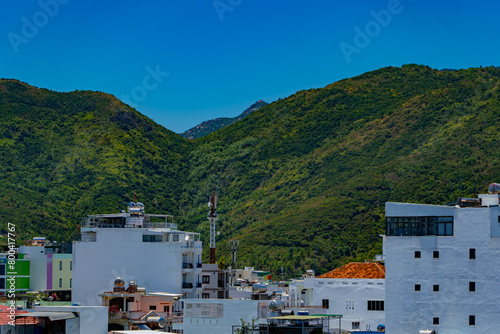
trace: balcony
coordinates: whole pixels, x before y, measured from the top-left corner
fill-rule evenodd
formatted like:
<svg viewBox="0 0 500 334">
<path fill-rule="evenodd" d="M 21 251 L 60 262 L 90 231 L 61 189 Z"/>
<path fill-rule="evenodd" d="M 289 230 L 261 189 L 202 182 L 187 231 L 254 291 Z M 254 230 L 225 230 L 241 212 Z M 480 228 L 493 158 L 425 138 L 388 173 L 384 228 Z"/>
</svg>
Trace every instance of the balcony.
<svg viewBox="0 0 500 334">
<path fill-rule="evenodd" d="M 184 282 L 183 284 L 182 282 L 182 288 L 185 289 L 191 289 L 193 288 L 193 284 L 192 283 L 188 283 Z"/>
<path fill-rule="evenodd" d="M 196 266 L 198 268 L 202 268 L 202 263 L 197 263 Z"/>
<path fill-rule="evenodd" d="M 182 269 L 193 269 L 193 264 L 191 263 L 183 263 L 182 267 L 184 268 Z"/>
<path fill-rule="evenodd" d="M 202 283 L 197 283 L 196 286 L 198 288 L 202 288 Z"/>
</svg>

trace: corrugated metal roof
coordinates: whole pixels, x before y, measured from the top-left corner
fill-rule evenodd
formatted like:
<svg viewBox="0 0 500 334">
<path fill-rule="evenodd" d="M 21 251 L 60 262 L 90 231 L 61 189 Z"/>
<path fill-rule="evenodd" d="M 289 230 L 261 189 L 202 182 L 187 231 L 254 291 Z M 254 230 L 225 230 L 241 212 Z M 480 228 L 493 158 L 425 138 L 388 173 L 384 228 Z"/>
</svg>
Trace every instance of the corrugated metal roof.
<svg viewBox="0 0 500 334">
<path fill-rule="evenodd" d="M 385 266 L 375 262 L 368 262 L 364 263 L 356 262 L 352 262 L 324 274 L 315 277 L 318 278 L 341 278 L 364 279 L 385 279 Z"/>
<path fill-rule="evenodd" d="M 21 314 L 16 315 L 16 318 L 27 317 L 46 317 L 50 319 L 51 321 L 64 320 L 73 318 L 78 317 L 78 314 L 73 312 L 50 312 L 38 311 L 36 312 L 32 312 Z"/>
</svg>

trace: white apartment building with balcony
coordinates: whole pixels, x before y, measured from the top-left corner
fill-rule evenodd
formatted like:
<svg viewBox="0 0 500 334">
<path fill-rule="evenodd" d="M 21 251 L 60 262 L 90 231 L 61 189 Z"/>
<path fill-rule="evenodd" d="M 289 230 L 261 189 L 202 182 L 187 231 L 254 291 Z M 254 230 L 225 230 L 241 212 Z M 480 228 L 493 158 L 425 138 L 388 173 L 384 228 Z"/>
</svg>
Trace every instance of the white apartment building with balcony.
<svg viewBox="0 0 500 334">
<path fill-rule="evenodd" d="M 113 283 L 118 276 L 127 281 L 133 280 L 139 282 L 149 291 L 167 292 L 178 294 L 182 294 L 184 298 L 201 298 L 202 289 L 201 278 L 202 268 L 201 264 L 202 244 L 199 233 L 184 232 L 177 229 L 177 225 L 172 222 L 173 216 L 163 215 L 144 214 L 144 204 L 131 202 L 128 206 L 128 211 L 115 214 L 91 215 L 83 220 L 81 230 L 81 240 L 73 243 L 73 264 L 72 301 L 85 305 L 101 305 L 98 295 L 113 288 Z"/>
<path fill-rule="evenodd" d="M 384 236 L 384 249 L 386 269 L 385 304 L 386 330 L 392 333 L 415 333 L 427 329 L 436 330 L 440 333 L 483 333 L 496 332 L 500 326 L 500 223 L 499 196 L 495 193 L 488 195 L 479 195 L 479 199 L 470 199 L 460 200 L 452 206 L 399 203 L 386 203 L 386 236 Z"/>
</svg>

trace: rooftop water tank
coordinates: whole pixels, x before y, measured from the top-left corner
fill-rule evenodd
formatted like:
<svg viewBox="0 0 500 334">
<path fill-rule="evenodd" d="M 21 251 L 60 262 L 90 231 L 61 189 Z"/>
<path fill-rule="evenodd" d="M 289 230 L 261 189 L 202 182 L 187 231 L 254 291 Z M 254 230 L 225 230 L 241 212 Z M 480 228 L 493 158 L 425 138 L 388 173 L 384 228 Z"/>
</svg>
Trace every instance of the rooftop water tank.
<svg viewBox="0 0 500 334">
<path fill-rule="evenodd" d="M 500 183 L 491 183 L 488 188 L 489 195 L 490 194 L 500 194 Z"/>
</svg>

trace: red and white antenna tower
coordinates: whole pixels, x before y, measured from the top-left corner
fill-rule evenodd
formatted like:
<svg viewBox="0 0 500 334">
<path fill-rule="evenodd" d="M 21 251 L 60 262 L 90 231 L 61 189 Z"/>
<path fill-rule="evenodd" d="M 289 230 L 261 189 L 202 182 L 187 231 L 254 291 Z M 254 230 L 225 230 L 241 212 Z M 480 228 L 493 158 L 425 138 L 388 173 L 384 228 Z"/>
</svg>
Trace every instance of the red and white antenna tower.
<svg viewBox="0 0 500 334">
<path fill-rule="evenodd" d="M 208 218 L 210 222 L 210 264 L 216 264 L 215 243 L 216 231 L 216 227 L 215 223 L 218 218 L 216 213 L 217 201 L 217 197 L 213 192 L 210 198 L 210 203 L 209 201 L 208 205 L 210 209 L 207 219 Z"/>
</svg>

